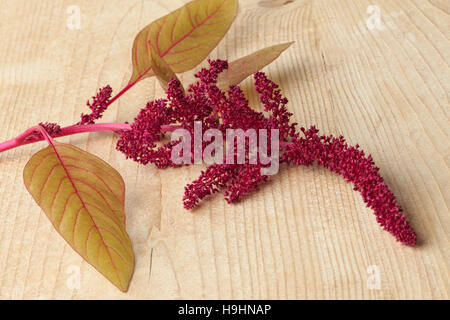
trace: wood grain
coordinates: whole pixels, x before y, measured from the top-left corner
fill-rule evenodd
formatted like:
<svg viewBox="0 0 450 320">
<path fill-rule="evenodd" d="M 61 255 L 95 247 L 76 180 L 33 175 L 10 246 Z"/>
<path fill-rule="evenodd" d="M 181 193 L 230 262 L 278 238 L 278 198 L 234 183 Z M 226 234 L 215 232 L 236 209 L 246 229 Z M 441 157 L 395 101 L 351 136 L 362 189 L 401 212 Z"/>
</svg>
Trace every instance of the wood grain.
<svg viewBox="0 0 450 320">
<path fill-rule="evenodd" d="M 74 252 L 57 233 L 23 186 L 22 170 L 29 157 L 45 145 L 39 143 L 0 154 L 0 299 L 94 299 L 98 298 L 149 299 L 251 299 L 448 299 L 450 283 L 449 208 L 449 151 L 450 33 L 449 2 L 444 0 L 313 0 L 277 1 L 241 0 L 240 14 L 228 34 L 210 56 L 233 60 L 267 46 L 289 41 L 296 43 L 264 71 L 279 84 L 288 98 L 296 121 L 305 126 L 316 124 L 323 133 L 342 134 L 372 155 L 418 233 L 420 244 L 417 248 L 405 248 L 380 228 L 358 194 L 339 177 L 320 168 L 282 167 L 279 174 L 239 205 L 227 205 L 220 195 L 211 198 L 192 214 L 182 210 L 183 186 L 196 178 L 202 167 L 162 170 L 135 164 L 114 150 L 116 138 L 106 132 L 62 138 L 61 142 L 71 143 L 104 159 L 122 174 L 126 183 L 127 229 L 132 239 L 136 257 L 136 271 L 127 295 L 120 292 Z M 143 26 L 186 2 L 179 0 L 76 0 L 3 0 L 0 12 L 0 124 L 0 139 L 5 140 L 42 121 L 54 121 L 66 125 L 76 122 L 87 100 L 101 86 L 109 84 L 117 91 L 125 85 L 131 74 L 130 52 L 134 37 Z M 130 121 L 146 101 L 164 95 L 156 80 L 152 78 L 143 81 L 113 105 L 105 116 L 104 121 Z M 81 8 L 81 30 L 66 28 L 67 7 L 75 4 Z M 380 28 L 368 29 L 368 8 L 373 4 L 380 9 Z M 370 266 L 379 267 L 381 284 L 377 290 L 368 284 Z M 252 104 L 260 109 L 249 80 L 243 84 Z M 80 288 L 70 285 L 77 267 L 80 271 Z"/>
</svg>

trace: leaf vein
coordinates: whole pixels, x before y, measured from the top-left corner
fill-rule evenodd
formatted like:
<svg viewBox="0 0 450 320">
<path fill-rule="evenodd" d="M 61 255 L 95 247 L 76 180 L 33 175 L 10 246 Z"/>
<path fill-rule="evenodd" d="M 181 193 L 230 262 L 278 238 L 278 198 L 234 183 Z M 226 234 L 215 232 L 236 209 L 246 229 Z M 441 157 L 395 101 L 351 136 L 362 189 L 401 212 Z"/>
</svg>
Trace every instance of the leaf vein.
<svg viewBox="0 0 450 320">
<path fill-rule="evenodd" d="M 43 201 L 42 200 L 42 193 L 45 188 L 46 185 L 50 179 L 50 177 L 54 171 L 57 167 L 61 166 L 61 164 L 60 163 L 56 163 L 50 170 L 40 188 L 39 195 L 39 202 Z"/>
<path fill-rule="evenodd" d="M 103 178 L 93 171 L 90 170 L 86 168 L 75 165 L 67 165 L 65 166 L 69 167 L 85 171 L 95 176 L 105 185 L 108 190 L 123 202 L 124 199 L 123 199 L 121 195 L 117 195 L 105 181 Z"/>
<path fill-rule="evenodd" d="M 53 141 L 49 139 L 49 143 L 52 147 L 53 148 L 58 159 L 61 163 L 69 179 L 73 187 L 75 192 L 78 196 L 79 199 L 81 200 L 81 197 L 78 193 L 78 190 L 67 169 L 64 165 L 63 159 L 61 158 L 59 153 Z M 108 250 L 107 251 L 108 255 L 115 270 L 115 273 L 117 277 L 120 284 L 122 284 L 117 268 L 115 265 L 113 260 Z M 95 225 L 95 222 L 86 207 L 85 207 L 87 211 L 89 216 L 96 227 L 97 228 L 99 227 Z M 101 236 L 101 239 L 104 245 L 106 245 L 104 240 Z M 81 201 L 83 205 L 84 207 L 84 203 Z"/>
</svg>

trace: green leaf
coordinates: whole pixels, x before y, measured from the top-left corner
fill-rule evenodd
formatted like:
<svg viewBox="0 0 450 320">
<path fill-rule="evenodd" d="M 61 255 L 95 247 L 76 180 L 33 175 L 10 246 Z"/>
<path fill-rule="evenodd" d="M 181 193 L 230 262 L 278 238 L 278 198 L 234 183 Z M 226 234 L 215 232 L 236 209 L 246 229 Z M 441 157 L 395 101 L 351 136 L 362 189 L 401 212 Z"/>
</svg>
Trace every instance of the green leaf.
<svg viewBox="0 0 450 320">
<path fill-rule="evenodd" d="M 25 167 L 23 174 L 25 186 L 38 204 L 46 214 L 55 228 L 73 249 L 123 292 L 127 291 L 134 269 L 134 255 L 131 241 L 126 231 L 124 204 L 125 188 L 123 179 L 118 172 L 100 158 L 71 145 L 51 141 L 49 146 L 33 155 Z"/>
<path fill-rule="evenodd" d="M 147 43 L 154 47 L 157 53 L 175 73 L 183 72 L 191 69 L 198 65 L 217 45 L 229 29 L 237 14 L 238 6 L 238 0 L 195 0 L 146 26 L 135 38 L 132 51 L 133 73 L 129 82 L 130 84 L 155 75 L 151 67 L 151 59 L 148 54 Z"/>
<path fill-rule="evenodd" d="M 150 58 L 150 62 L 152 69 L 156 76 L 162 88 L 166 91 L 168 90 L 168 84 L 171 79 L 176 79 L 179 81 L 178 77 L 176 75 L 170 67 L 164 60 L 164 59 L 160 57 L 156 51 L 151 45 L 150 43 L 147 43 L 148 54 Z"/>
<path fill-rule="evenodd" d="M 280 54 L 293 44 L 293 42 L 289 42 L 268 47 L 255 52 L 254 53 L 229 63 L 229 68 L 219 75 L 217 85 L 222 89 L 227 89 L 231 85 L 236 85 L 243 81 L 247 77 L 260 70 L 280 56 Z"/>
</svg>

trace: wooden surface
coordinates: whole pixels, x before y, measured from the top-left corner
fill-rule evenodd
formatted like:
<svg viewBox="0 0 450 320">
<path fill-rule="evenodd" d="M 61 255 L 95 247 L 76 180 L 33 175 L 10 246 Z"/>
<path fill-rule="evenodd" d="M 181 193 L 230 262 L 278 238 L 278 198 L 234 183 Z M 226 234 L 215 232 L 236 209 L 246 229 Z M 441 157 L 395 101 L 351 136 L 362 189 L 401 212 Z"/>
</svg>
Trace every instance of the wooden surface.
<svg viewBox="0 0 450 320">
<path fill-rule="evenodd" d="M 102 157 L 122 174 L 126 183 L 127 229 L 132 239 L 137 260 L 135 273 L 128 294 L 121 293 L 73 251 L 57 233 L 26 191 L 22 181 L 22 170 L 29 157 L 45 145 L 40 143 L 0 154 L 0 299 L 79 299 L 83 298 L 192 299 L 244 298 L 291 299 L 384 299 L 449 298 L 449 113 L 450 3 L 446 0 L 334 0 L 273 1 L 243 0 L 238 18 L 225 38 L 210 56 L 233 60 L 263 47 L 293 40 L 294 45 L 264 71 L 281 86 L 297 122 L 306 126 L 316 124 L 322 133 L 343 134 L 353 144 L 359 143 L 375 160 L 418 234 L 421 244 L 415 248 L 404 247 L 380 228 L 358 194 L 339 177 L 320 168 L 284 167 L 271 181 L 239 205 L 227 205 L 220 194 L 211 198 L 192 214 L 182 210 L 183 186 L 197 177 L 202 167 L 163 170 L 137 165 L 114 150 L 116 139 L 109 133 L 85 134 L 61 139 Z M 131 73 L 130 51 L 134 37 L 143 26 L 183 4 L 186 0 L 69 0 L 3 0 L 0 11 L 0 139 L 9 139 L 41 121 L 52 121 L 67 125 L 77 122 L 86 100 L 100 87 L 109 84 L 117 91 L 125 85 Z M 105 121 L 130 121 L 147 100 L 164 95 L 155 78 L 144 80 L 113 105 L 105 117 Z M 66 25 L 69 5 L 78 5 L 81 10 L 81 30 L 71 30 Z M 248 79 L 243 85 L 255 108 L 260 108 Z M 373 285 L 371 273 L 379 270 L 380 287 Z M 80 268 L 80 288 L 71 282 Z M 380 10 L 380 20 L 376 21 L 376 7 Z"/>
</svg>

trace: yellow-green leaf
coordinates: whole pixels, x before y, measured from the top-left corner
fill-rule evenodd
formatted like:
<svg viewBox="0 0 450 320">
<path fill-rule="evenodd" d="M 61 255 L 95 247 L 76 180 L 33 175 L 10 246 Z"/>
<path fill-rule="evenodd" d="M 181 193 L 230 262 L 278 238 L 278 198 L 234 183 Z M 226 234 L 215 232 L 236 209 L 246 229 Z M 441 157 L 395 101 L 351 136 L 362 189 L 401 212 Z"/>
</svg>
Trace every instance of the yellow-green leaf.
<svg viewBox="0 0 450 320">
<path fill-rule="evenodd" d="M 46 214 L 55 228 L 74 250 L 122 291 L 127 291 L 134 269 L 134 256 L 131 241 L 126 231 L 125 222 L 124 200 L 125 190 L 124 181 L 118 172 L 100 158 L 73 146 L 52 141 L 49 146 L 33 155 L 25 167 L 23 175 L 26 188 Z"/>
<path fill-rule="evenodd" d="M 164 60 L 164 59 L 160 57 L 156 51 L 151 45 L 150 43 L 147 43 L 148 54 L 150 58 L 151 67 L 164 91 L 167 91 L 168 87 L 168 84 L 171 79 L 175 79 L 179 80 L 168 64 Z"/>
<path fill-rule="evenodd" d="M 156 49 L 156 53 L 166 62 L 175 73 L 184 72 L 198 65 L 216 46 L 226 33 L 237 15 L 238 5 L 238 0 L 196 0 L 188 3 L 182 7 L 151 23 L 138 33 L 135 39 L 132 50 L 133 72 L 129 84 L 133 83 L 155 74 L 151 69 L 151 62 L 147 50 L 147 41 Z"/>
<path fill-rule="evenodd" d="M 294 42 L 289 42 L 268 47 L 255 52 L 249 55 L 229 63 L 229 68 L 219 75 L 217 85 L 223 89 L 227 89 L 231 85 L 236 85 L 252 74 L 258 71 L 279 57 L 281 53 L 287 49 Z"/>
</svg>

